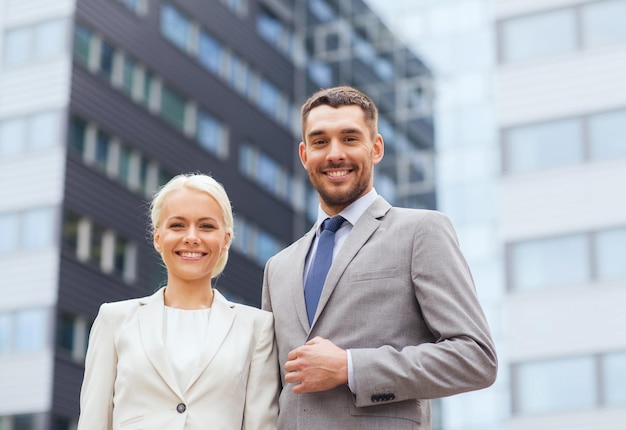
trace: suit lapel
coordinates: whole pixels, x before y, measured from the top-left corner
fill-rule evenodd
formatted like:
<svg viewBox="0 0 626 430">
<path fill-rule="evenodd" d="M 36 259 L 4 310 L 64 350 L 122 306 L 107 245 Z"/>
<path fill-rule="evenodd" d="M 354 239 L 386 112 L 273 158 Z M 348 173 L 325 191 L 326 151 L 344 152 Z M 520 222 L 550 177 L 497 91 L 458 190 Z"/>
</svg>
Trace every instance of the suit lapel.
<svg viewBox="0 0 626 430">
<path fill-rule="evenodd" d="M 289 289 L 291 293 L 296 313 L 304 331 L 308 333 L 310 329 L 309 325 L 304 296 L 304 274 L 306 258 L 315 237 L 316 225 L 314 225 L 302 239 L 297 242 L 293 252 L 293 256 L 289 258 L 295 266 L 292 270 L 286 271 L 296 278 L 287 281 L 286 285 L 290 286 Z"/>
<path fill-rule="evenodd" d="M 187 389 L 192 386 L 209 365 L 221 347 L 234 322 L 236 314 L 231 303 L 227 301 L 225 297 L 215 289 L 214 291 L 214 298 L 210 313 L 209 321 L 200 356 L 189 383 Z"/>
<path fill-rule="evenodd" d="M 391 207 L 382 197 L 378 197 L 362 215 L 347 237 L 345 242 L 334 260 L 328 273 L 316 312 L 313 324 L 314 326 L 316 322 L 346 269 L 349 264 L 369 239 L 374 232 L 378 229 L 382 221 L 380 220 Z"/>
<path fill-rule="evenodd" d="M 142 301 L 143 306 L 138 310 L 138 318 L 141 340 L 144 350 L 150 361 L 157 372 L 170 388 L 175 393 L 182 399 L 182 394 L 170 364 L 167 351 L 163 339 L 163 324 L 164 302 L 163 292 L 164 288 L 162 288 L 151 296 Z"/>
</svg>

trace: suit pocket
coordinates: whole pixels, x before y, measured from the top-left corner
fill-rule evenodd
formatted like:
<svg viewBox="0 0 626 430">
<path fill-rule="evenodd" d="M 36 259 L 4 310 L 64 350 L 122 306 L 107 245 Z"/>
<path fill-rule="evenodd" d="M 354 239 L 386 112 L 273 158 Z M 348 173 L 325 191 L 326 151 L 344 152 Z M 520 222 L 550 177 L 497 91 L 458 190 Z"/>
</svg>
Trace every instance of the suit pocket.
<svg viewBox="0 0 626 430">
<path fill-rule="evenodd" d="M 421 423 L 421 403 L 417 400 L 404 400 L 406 401 L 363 407 L 357 407 L 351 399 L 349 403 L 350 413 L 353 416 L 377 417 L 383 419 L 397 419 L 406 421 L 403 427 L 399 422 L 392 428 L 413 428 L 413 423 Z M 390 421 L 384 421 L 389 425 Z"/>
<path fill-rule="evenodd" d="M 390 269 L 383 269 L 372 271 L 361 272 L 355 273 L 350 274 L 350 282 L 356 282 L 365 281 L 378 279 L 389 278 L 393 278 L 397 276 L 398 269 L 392 268 Z"/>
<path fill-rule="evenodd" d="M 120 428 L 128 429 L 132 428 L 134 430 L 139 430 L 144 429 L 142 425 L 144 420 L 144 416 L 135 416 L 137 417 L 130 418 L 125 420 L 120 423 Z"/>
</svg>

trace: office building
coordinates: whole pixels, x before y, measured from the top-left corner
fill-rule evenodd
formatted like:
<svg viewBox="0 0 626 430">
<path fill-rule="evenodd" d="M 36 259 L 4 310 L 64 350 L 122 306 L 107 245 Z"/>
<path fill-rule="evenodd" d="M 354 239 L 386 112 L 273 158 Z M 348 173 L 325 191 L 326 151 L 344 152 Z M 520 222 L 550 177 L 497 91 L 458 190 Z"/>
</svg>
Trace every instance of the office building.
<svg viewBox="0 0 626 430">
<path fill-rule="evenodd" d="M 263 266 L 267 258 L 310 228 L 316 203 L 296 154 L 300 139 L 299 106 L 314 88 L 349 83 L 371 93 L 381 106 L 382 131 L 387 135 L 388 157 L 377 173 L 377 188 L 393 202 L 429 208 L 435 204 L 429 70 L 397 40 L 361 1 L 224 0 L 208 2 L 185 0 L 0 0 L 0 272 L 3 276 L 0 316 L 0 428 L 13 430 L 74 429 L 89 328 L 101 303 L 146 295 L 165 283 L 164 272 L 151 242 L 147 212 L 152 193 L 176 173 L 198 171 L 212 174 L 226 186 L 235 212 L 235 237 L 226 271 L 217 281 L 217 288 L 233 300 L 259 305 Z"/>
<path fill-rule="evenodd" d="M 626 89 L 623 77 L 626 71 L 626 0 L 443 0 L 399 1 L 387 6 L 370 1 L 385 19 L 433 70 L 436 97 L 435 102 L 438 207 L 453 218 L 496 338 L 500 360 L 499 380 L 488 390 L 443 399 L 441 429 L 450 430 L 610 430 L 622 428 L 626 412 L 626 338 L 619 333 L 626 323 L 622 310 L 626 304 L 626 195 L 623 190 L 626 178 Z"/>
</svg>

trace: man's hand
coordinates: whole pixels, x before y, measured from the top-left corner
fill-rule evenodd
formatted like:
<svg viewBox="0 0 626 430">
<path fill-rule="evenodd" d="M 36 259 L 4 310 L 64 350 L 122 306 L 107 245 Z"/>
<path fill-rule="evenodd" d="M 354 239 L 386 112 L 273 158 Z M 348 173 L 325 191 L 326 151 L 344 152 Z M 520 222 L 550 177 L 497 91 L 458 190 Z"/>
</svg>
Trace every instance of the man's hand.
<svg viewBox="0 0 626 430">
<path fill-rule="evenodd" d="M 315 337 L 303 345 L 289 352 L 288 359 L 284 367 L 286 371 L 285 379 L 286 383 L 294 383 L 293 392 L 297 394 L 330 390 L 342 384 L 348 384 L 348 371 L 347 352 L 326 339 L 319 337 Z"/>
</svg>

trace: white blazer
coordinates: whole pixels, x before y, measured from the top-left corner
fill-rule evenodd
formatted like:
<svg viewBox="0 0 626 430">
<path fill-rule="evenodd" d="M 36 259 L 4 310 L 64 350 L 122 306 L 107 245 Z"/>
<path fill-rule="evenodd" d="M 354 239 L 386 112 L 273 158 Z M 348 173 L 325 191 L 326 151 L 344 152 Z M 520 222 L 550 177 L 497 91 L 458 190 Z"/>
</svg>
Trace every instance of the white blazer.
<svg viewBox="0 0 626 430">
<path fill-rule="evenodd" d="M 77 430 L 126 430 L 135 429 L 193 430 L 218 429 L 275 430 L 277 417 L 277 396 L 279 389 L 279 372 L 274 338 L 272 314 L 252 307 L 228 302 L 217 290 L 214 297 L 203 354 L 186 391 L 181 391 L 171 366 L 163 338 L 164 287 L 151 296 L 102 305 L 91 330 L 85 365 L 85 372 L 80 398 L 81 410 Z"/>
</svg>

